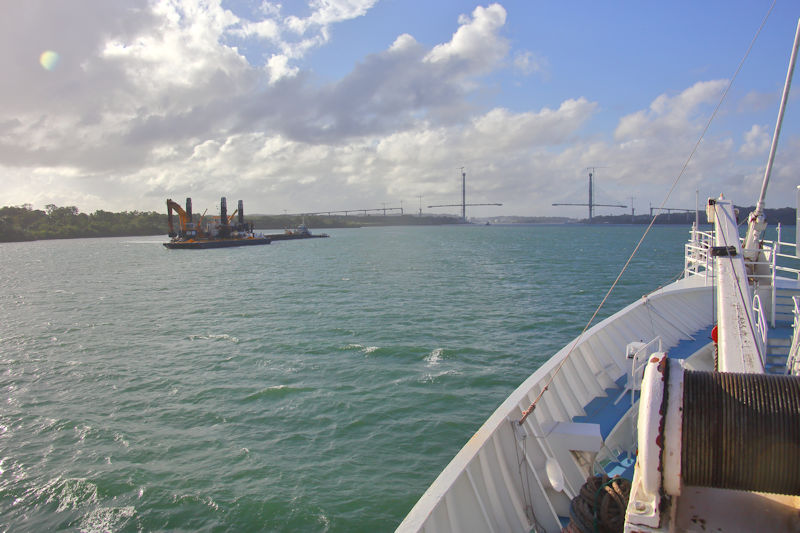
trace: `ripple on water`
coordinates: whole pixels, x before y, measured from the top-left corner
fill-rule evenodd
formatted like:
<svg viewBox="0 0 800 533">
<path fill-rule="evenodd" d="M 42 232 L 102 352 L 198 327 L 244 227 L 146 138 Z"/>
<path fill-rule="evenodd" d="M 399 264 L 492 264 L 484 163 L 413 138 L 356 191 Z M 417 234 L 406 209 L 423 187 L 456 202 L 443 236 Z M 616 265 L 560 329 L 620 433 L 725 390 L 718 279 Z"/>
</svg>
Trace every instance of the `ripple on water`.
<svg viewBox="0 0 800 533">
<path fill-rule="evenodd" d="M 332 239 L 190 254 L 164 250 L 161 238 L 78 240 L 0 245 L 0 388 L 5 406 L 0 412 L 0 517 L 8 530 L 156 531 L 161 530 L 298 531 L 367 532 L 392 530 L 436 475 L 501 401 L 543 361 L 577 334 L 617 272 L 617 257 L 641 235 L 631 229 L 548 227 L 425 227 L 332 230 Z M 683 267 L 679 256 L 685 229 L 655 228 L 678 252 L 677 262 L 646 260 L 626 275 L 628 292 L 638 292 L 655 276 L 667 281 Z M 588 270 L 573 255 L 578 248 L 593 263 Z M 622 306 L 632 295 L 608 302 L 609 313 Z"/>
</svg>

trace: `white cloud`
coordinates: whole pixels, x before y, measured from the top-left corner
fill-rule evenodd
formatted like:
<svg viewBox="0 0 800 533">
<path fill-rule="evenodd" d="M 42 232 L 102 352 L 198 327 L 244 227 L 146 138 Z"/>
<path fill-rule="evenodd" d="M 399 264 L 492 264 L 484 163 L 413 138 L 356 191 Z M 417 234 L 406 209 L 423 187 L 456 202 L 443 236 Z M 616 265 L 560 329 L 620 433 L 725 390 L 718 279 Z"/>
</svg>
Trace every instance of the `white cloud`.
<svg viewBox="0 0 800 533">
<path fill-rule="evenodd" d="M 597 105 L 583 98 L 576 100 L 565 100 L 557 111 L 545 108 L 538 112 L 511 113 L 506 109 L 495 109 L 474 121 L 475 132 L 488 146 L 495 146 L 498 142 L 521 148 L 526 144 L 540 146 L 557 145 L 566 141 L 593 113 Z"/>
<path fill-rule="evenodd" d="M 493 4 L 485 8 L 480 6 L 473 9 L 472 18 L 463 15 L 459 21 L 461 25 L 453 35 L 451 41 L 437 45 L 429 52 L 425 60 L 434 63 L 456 63 L 460 66 L 464 64 L 471 65 L 474 69 L 479 70 L 490 68 L 506 55 L 509 47 L 508 42 L 496 33 L 506 22 L 506 11 L 500 4 Z"/>
<path fill-rule="evenodd" d="M 232 29 L 230 33 L 243 38 L 250 37 L 254 37 L 277 42 L 281 35 L 281 29 L 279 23 L 273 19 L 265 19 L 263 20 L 254 22 L 248 21 L 243 21 L 241 28 Z"/>
<path fill-rule="evenodd" d="M 718 99 L 727 84 L 726 79 L 706 82 L 698 82 L 675 96 L 671 97 L 665 94 L 659 95 L 651 104 L 648 109 L 637 112 L 622 118 L 615 132 L 615 138 L 620 141 L 630 141 L 647 137 L 653 139 L 657 139 L 663 136 L 675 136 L 684 137 L 688 131 L 696 132 L 703 126 L 696 121 L 698 109 L 701 105 L 715 103 Z"/>
<path fill-rule="evenodd" d="M 363 16 L 373 7 L 377 0 L 314 0 L 309 3 L 309 12 L 307 16 L 283 15 L 283 5 L 264 2 L 260 11 L 263 18 L 259 20 L 252 20 L 242 17 L 235 26 L 231 25 L 226 31 L 229 36 L 245 40 L 254 39 L 265 42 L 274 48 L 274 53 L 270 55 L 269 66 L 271 81 L 275 82 L 284 77 L 294 76 L 298 70 L 297 66 L 289 64 L 294 60 L 300 60 L 312 50 L 324 45 L 331 40 L 331 29 L 335 24 Z M 281 57 L 282 68 L 275 68 L 274 61 L 275 57 Z"/>
<path fill-rule="evenodd" d="M 513 65 L 515 69 L 523 75 L 540 74 L 545 75 L 548 67 L 548 62 L 546 58 L 541 57 L 533 52 L 526 50 L 522 51 L 518 51 L 514 56 Z"/>
<path fill-rule="evenodd" d="M 135 84 L 140 93 L 148 92 L 158 99 L 163 91 L 206 85 L 220 72 L 235 82 L 246 72 L 248 65 L 237 51 L 220 43 L 227 28 L 237 23 L 238 19 L 230 12 L 221 8 L 218 2 L 194 0 L 185 0 L 181 2 L 162 0 L 154 5 L 152 12 L 159 24 L 127 39 L 115 39 L 107 42 L 100 58 L 119 65 L 129 82 Z M 231 83 L 230 88 L 236 87 L 236 83 Z"/>
<path fill-rule="evenodd" d="M 299 70 L 297 67 L 290 67 L 288 63 L 290 59 L 286 56 L 282 55 L 272 55 L 267 64 L 269 72 L 270 82 L 274 83 L 283 78 L 295 76 Z"/>
<path fill-rule="evenodd" d="M 396 52 L 401 52 L 406 51 L 413 48 L 417 46 L 417 42 L 411 35 L 407 34 L 403 34 L 398 36 L 391 46 L 389 51 Z"/>
<path fill-rule="evenodd" d="M 751 129 L 745 133 L 745 141 L 739 149 L 739 153 L 745 157 L 765 157 L 769 150 L 770 144 L 770 137 L 766 130 L 763 126 L 753 125 Z"/>
<path fill-rule="evenodd" d="M 313 0 L 310 5 L 312 9 L 311 15 L 304 19 L 296 19 L 295 26 L 302 34 L 310 27 L 315 26 L 321 28 L 326 28 L 335 23 L 359 17 L 365 15 L 370 8 L 375 4 L 377 0 Z"/>
<path fill-rule="evenodd" d="M 676 94 L 656 96 L 648 107 L 620 118 L 613 137 L 587 131 L 607 103 L 577 96 L 546 107 L 534 95 L 518 107 L 483 106 L 473 98 L 480 77 L 511 66 L 524 73 L 544 73 L 546 61 L 524 50 L 509 58 L 510 43 L 502 36 L 507 13 L 499 4 L 475 8 L 447 41 L 428 48 L 409 34 L 399 34 L 384 51 L 363 57 L 348 74 L 328 84 L 316 84 L 312 73 L 302 70 L 296 61 L 328 40 L 337 22 L 365 15 L 375 2 L 314 2 L 305 16 L 285 17 L 279 5 L 263 3 L 260 21 L 226 9 L 216 0 L 159 1 L 153 4 L 127 2 L 125 9 L 102 0 L 88 1 L 64 7 L 44 1 L 10 3 L 12 20 L 43 20 L 61 60 L 51 72 L 40 67 L 40 44 L 4 17 L 0 24 L 0 59 L 8 63 L 10 76 L 0 87 L 0 173 L 6 203 L 77 205 L 83 210 L 162 209 L 165 197 L 194 196 L 197 207 L 215 205 L 221 195 L 245 198 L 249 212 L 366 208 L 423 195 L 426 203 L 454 203 L 460 194 L 457 167 L 467 166 L 469 199 L 504 203 L 507 214 L 543 214 L 560 195 L 584 190 L 584 166 L 608 165 L 601 177 L 607 190 L 622 200 L 635 188 L 648 187 L 654 200 L 674 178 L 726 82 L 699 82 Z M 759 156 L 768 133 L 755 125 L 748 132 L 707 138 L 690 167 L 690 178 L 738 194 L 763 172 L 750 161 L 743 172 L 734 162 Z M 234 40 L 258 40 L 268 51 L 249 62 Z M 51 5 L 59 18 L 73 17 L 78 29 L 48 19 Z M 787 163 L 777 163 L 775 173 L 787 173 Z M 22 65 L 10 49 L 31 59 Z"/>
</svg>

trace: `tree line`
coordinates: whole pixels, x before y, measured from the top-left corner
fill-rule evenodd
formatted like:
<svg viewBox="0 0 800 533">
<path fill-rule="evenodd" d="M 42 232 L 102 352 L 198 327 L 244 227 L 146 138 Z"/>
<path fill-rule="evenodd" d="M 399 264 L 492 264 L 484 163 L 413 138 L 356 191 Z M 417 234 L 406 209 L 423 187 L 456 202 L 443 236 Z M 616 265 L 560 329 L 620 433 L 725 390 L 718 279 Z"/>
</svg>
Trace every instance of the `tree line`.
<svg viewBox="0 0 800 533">
<path fill-rule="evenodd" d="M 53 204 L 46 205 L 45 210 L 33 209 L 29 203 L 21 206 L 8 206 L 0 208 L 0 242 L 27 241 L 45 239 L 121 236 L 137 236 L 163 234 L 167 232 L 166 216 L 162 213 L 152 212 L 128 211 L 117 213 L 100 210 L 90 214 L 82 213 L 74 206 L 59 207 Z"/>
<path fill-rule="evenodd" d="M 125 211 L 118 213 L 98 210 L 91 214 L 81 213 L 76 206 L 59 207 L 53 204 L 46 205 L 45 210 L 34 210 L 30 204 L 19 206 L 8 206 L 0 208 L 0 242 L 26 241 L 42 239 L 158 235 L 167 233 L 167 218 L 164 213 L 135 211 Z M 379 225 L 427 225 L 450 224 L 462 222 L 458 217 L 438 215 L 419 216 L 415 215 L 385 216 L 331 216 L 254 215 L 246 217 L 258 228 L 265 229 L 291 228 L 306 222 L 310 228 L 357 227 Z M 766 218 L 770 224 L 795 225 L 795 209 L 791 208 L 765 209 Z M 594 216 L 594 223 L 630 224 L 648 224 L 651 217 L 644 215 Z M 694 221 L 694 213 L 672 213 L 662 215 L 657 222 L 667 224 L 689 224 Z M 739 207 L 740 220 L 744 220 L 755 207 Z M 705 214 L 701 212 L 701 223 L 705 223 Z M 558 222 L 567 222 L 571 219 L 558 218 Z M 200 218 L 196 213 L 194 218 L 197 223 Z M 533 222 L 520 219 L 513 222 Z"/>
<path fill-rule="evenodd" d="M 777 224 L 794 226 L 796 222 L 796 209 L 788 206 L 783 208 L 764 208 L 764 214 L 768 224 L 773 225 Z M 627 214 L 623 215 L 602 215 L 593 217 L 593 223 L 626 224 L 649 224 L 652 218 L 648 215 L 639 215 L 633 216 Z M 694 211 L 689 212 L 670 212 L 660 214 L 655 224 L 691 224 L 695 221 L 696 215 Z M 755 206 L 744 207 L 736 205 L 738 223 L 746 223 L 748 215 L 755 210 Z M 700 224 L 708 224 L 704 207 L 699 211 Z M 587 218 L 580 221 L 586 223 Z"/>
<path fill-rule="evenodd" d="M 123 236 L 167 235 L 167 214 L 155 212 L 127 211 L 117 213 L 99 210 L 89 214 L 80 212 L 76 206 L 59 207 L 53 204 L 46 205 L 45 210 L 34 210 L 30 204 L 19 206 L 8 206 L 0 208 L 0 242 L 25 241 L 47 239 Z M 254 215 L 245 217 L 258 228 L 265 229 L 293 228 L 305 222 L 311 228 L 354 227 L 388 225 L 422 225 L 459 223 L 460 219 L 441 215 L 420 217 L 411 215 L 391 216 L 331 216 Z M 196 223 L 200 221 L 201 216 L 195 213 L 193 218 Z"/>
</svg>

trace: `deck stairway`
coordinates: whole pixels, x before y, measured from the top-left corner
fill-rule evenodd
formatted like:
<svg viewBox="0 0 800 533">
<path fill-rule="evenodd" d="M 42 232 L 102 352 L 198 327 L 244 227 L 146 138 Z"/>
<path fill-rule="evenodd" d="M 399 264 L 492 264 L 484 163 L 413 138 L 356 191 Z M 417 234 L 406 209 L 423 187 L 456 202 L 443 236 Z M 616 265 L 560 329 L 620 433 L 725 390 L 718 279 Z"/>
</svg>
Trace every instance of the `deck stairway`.
<svg viewBox="0 0 800 533">
<path fill-rule="evenodd" d="M 776 279 L 775 311 L 776 325 L 782 324 L 790 326 L 794 320 L 793 311 L 794 306 L 792 301 L 793 296 L 800 296 L 800 288 L 793 286 L 786 281 Z"/>
<path fill-rule="evenodd" d="M 624 375 L 615 381 L 615 387 L 604 390 L 604 395 L 596 397 L 583 407 L 587 415 L 573 417 L 572 422 L 592 422 L 600 425 L 601 434 L 604 440 L 608 437 L 616 425 L 639 398 L 640 390 L 625 389 L 626 376 Z M 709 326 L 693 333 L 692 338 L 682 340 L 675 346 L 668 351 L 671 358 L 682 359 L 687 358 L 711 342 L 711 330 L 713 326 Z M 628 453 L 619 452 L 616 461 L 612 460 L 600 465 L 609 477 L 619 476 L 632 480 L 634 471 L 635 457 Z M 562 527 L 566 527 L 570 520 L 570 516 L 559 516 Z M 788 355 L 788 344 L 785 350 Z M 785 365 L 786 355 L 783 360 Z"/>
<path fill-rule="evenodd" d="M 776 328 L 769 328 L 766 358 L 765 371 L 770 374 L 776 374 L 781 375 L 785 373 L 786 367 L 786 363 L 792 340 L 792 333 L 793 331 L 791 323 L 776 323 Z"/>
<path fill-rule="evenodd" d="M 794 306 L 793 297 L 800 296 L 800 288 L 794 280 L 776 279 L 775 310 L 775 326 L 768 329 L 765 371 L 770 374 L 784 374 L 786 370 L 786 363 L 792 342 L 794 315 Z"/>
<path fill-rule="evenodd" d="M 596 397 L 584 407 L 586 415 L 573 417 L 572 422 L 594 422 L 600 425 L 602 438 L 606 439 L 616 425 L 630 408 L 639 398 L 639 390 L 625 390 L 626 377 L 624 375 L 615 382 L 616 387 L 604 390 L 605 395 Z M 675 346 L 669 350 L 670 357 L 676 359 L 686 359 L 711 341 L 711 333 L 712 325 L 694 332 L 692 338 L 682 340 Z M 619 465 L 609 464 L 607 470 Z M 785 366 L 786 354 L 782 360 Z M 632 467 L 628 473 L 632 476 Z M 788 344 L 785 350 L 788 355 Z"/>
</svg>

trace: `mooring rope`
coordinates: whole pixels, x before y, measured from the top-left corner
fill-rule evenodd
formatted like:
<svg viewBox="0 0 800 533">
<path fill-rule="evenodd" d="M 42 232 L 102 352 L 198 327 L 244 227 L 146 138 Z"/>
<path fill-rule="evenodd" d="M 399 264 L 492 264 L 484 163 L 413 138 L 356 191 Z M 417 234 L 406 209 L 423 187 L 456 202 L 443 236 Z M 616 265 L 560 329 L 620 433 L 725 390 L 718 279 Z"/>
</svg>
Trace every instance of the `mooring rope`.
<svg viewBox="0 0 800 533">
<path fill-rule="evenodd" d="M 607 533 L 622 531 L 624 527 L 626 509 L 631 487 L 631 481 L 621 477 L 610 478 L 605 475 L 590 477 L 579 490 L 579 494 L 572 500 L 570 507 L 570 522 L 564 530 L 568 533 L 590 533 L 594 532 Z"/>
</svg>

